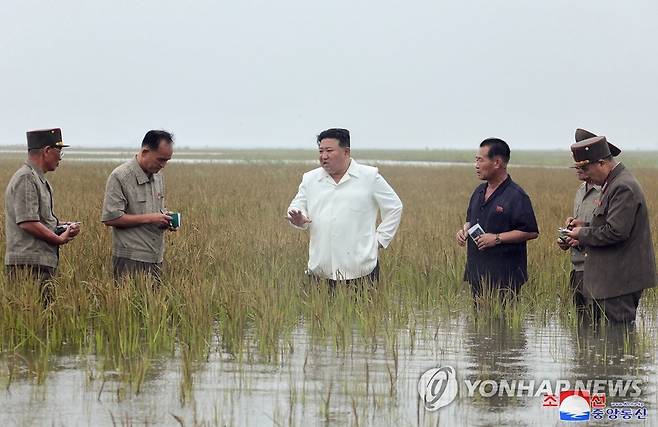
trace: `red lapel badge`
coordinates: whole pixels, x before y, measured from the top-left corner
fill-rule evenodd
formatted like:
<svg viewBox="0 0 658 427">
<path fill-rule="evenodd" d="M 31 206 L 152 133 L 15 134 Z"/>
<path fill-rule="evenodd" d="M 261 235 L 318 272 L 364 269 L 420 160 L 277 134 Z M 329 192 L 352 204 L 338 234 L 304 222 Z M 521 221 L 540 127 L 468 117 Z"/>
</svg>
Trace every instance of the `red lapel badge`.
<svg viewBox="0 0 658 427">
<path fill-rule="evenodd" d="M 502 206 L 498 205 L 496 207 L 496 212 L 498 213 L 502 213 L 504 212 L 504 208 Z"/>
</svg>

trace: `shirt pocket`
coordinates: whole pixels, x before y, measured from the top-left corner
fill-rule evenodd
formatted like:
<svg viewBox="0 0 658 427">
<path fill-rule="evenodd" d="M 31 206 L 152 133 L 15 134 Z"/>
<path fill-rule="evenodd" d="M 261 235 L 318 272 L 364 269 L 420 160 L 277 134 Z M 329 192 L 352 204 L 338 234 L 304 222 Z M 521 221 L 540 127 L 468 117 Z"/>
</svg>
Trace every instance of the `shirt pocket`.
<svg viewBox="0 0 658 427">
<path fill-rule="evenodd" d="M 45 186 L 39 189 L 39 217 L 41 221 L 49 228 L 54 229 L 57 227 L 57 221 L 53 212 L 52 202 L 51 200 L 50 193 Z"/>
<path fill-rule="evenodd" d="M 148 205 L 148 198 L 146 192 L 146 188 L 139 188 L 136 193 L 135 198 L 135 214 L 142 214 L 151 213 Z"/>
<path fill-rule="evenodd" d="M 159 178 L 154 179 L 153 186 L 152 190 L 154 195 L 153 201 L 153 205 L 152 209 L 155 211 L 161 211 L 165 209 L 165 202 L 164 183 L 161 177 L 157 177 Z"/>
<path fill-rule="evenodd" d="M 53 217 L 51 202 L 50 194 L 46 188 L 41 188 L 38 195 L 39 199 L 38 201 L 39 205 L 39 215 L 42 222 L 49 223 L 52 221 Z"/>
<path fill-rule="evenodd" d="M 490 233 L 499 233 L 509 231 L 511 230 L 512 224 L 510 223 L 511 219 L 510 213 L 506 210 L 501 211 L 497 211 L 494 206 L 489 216 L 488 220 L 489 229 L 484 231 Z"/>
</svg>

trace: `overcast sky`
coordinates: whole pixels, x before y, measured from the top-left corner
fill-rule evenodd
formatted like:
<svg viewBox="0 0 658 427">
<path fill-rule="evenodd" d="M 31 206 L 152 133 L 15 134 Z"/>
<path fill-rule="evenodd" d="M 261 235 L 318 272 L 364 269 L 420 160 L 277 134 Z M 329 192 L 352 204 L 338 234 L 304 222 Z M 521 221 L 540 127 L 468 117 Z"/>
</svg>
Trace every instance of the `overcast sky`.
<svg viewBox="0 0 658 427">
<path fill-rule="evenodd" d="M 655 0 L 445 1 L 271 0 L 263 1 L 120 1 L 4 1 L 0 15 L 0 144 L 25 144 L 25 130 L 62 126 L 65 142 L 77 146 L 136 146 L 150 127 L 172 130 L 181 146 L 314 148 L 314 135 L 329 126 L 350 128 L 353 148 L 473 148 L 488 135 L 502 137 L 514 148 L 569 148 L 576 126 L 606 135 L 623 149 L 658 149 L 658 132 L 654 129 L 658 112 L 658 48 L 658 4 Z"/>
</svg>

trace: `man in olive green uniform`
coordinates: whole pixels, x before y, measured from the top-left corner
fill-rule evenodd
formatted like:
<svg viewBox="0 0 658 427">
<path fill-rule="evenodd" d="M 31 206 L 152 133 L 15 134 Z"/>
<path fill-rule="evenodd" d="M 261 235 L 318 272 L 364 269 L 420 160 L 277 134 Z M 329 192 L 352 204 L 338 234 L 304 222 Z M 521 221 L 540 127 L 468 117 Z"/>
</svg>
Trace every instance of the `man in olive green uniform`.
<svg viewBox="0 0 658 427">
<path fill-rule="evenodd" d="M 144 273 L 151 275 L 160 280 L 164 251 L 164 232 L 170 228 L 171 217 L 166 213 L 164 199 L 165 195 L 163 178 L 160 171 L 173 156 L 173 137 L 169 132 L 150 130 L 144 137 L 140 151 L 134 158 L 119 166 L 111 173 L 107 181 L 102 214 L 102 222 L 107 226 L 112 227 L 112 261 L 114 278 L 118 279 L 125 274 Z"/>
<path fill-rule="evenodd" d="M 631 323 L 635 320 L 637 307 L 643 290 L 654 287 L 657 281 L 655 259 L 646 200 L 640 184 L 624 166 L 613 158 L 614 149 L 603 136 L 586 139 L 570 146 L 576 166 L 582 169 L 593 184 L 602 185 L 600 201 L 595 208 L 591 222 L 575 219 L 571 221 L 569 236 L 572 240 L 571 246 L 582 246 L 585 259 L 583 285 L 583 292 L 594 312 L 594 320 L 604 317 L 611 322 Z"/>
<path fill-rule="evenodd" d="M 62 157 L 62 149 L 68 146 L 63 144 L 61 129 L 46 129 L 27 132 L 28 158 L 24 165 L 20 167 L 10 180 L 5 193 L 5 223 L 6 243 L 5 262 L 7 274 L 11 281 L 23 275 L 30 275 L 42 284 L 42 293 L 46 302 L 50 301 L 50 291 L 47 285 L 55 274 L 59 259 L 59 247 L 73 240 L 80 230 L 79 223 L 60 222 L 54 213 L 53 202 L 53 189 L 45 177 L 45 173 L 53 171 L 57 168 Z"/>
</svg>

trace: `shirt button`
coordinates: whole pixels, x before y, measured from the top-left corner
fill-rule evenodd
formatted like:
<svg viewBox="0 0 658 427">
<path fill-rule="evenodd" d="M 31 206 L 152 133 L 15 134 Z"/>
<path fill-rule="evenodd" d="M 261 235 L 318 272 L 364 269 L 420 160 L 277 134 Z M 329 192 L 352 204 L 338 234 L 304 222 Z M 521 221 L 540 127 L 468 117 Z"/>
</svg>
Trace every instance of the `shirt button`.
<svg viewBox="0 0 658 427">
<path fill-rule="evenodd" d="M 584 257 L 587 257 L 589 255 L 586 253 L 585 252 Z"/>
</svg>

